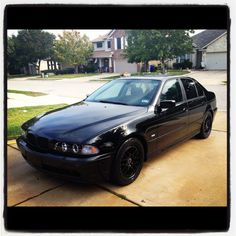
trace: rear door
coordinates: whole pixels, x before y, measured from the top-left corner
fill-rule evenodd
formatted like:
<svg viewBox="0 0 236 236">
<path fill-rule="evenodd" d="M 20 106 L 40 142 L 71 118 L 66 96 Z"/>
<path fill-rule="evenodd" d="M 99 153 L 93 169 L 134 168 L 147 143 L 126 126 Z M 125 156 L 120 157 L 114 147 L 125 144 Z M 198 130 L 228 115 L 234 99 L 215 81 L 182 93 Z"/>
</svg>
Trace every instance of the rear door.
<svg viewBox="0 0 236 236">
<path fill-rule="evenodd" d="M 187 100 L 188 110 L 188 133 L 190 134 L 198 132 L 200 130 L 207 104 L 206 103 L 206 98 L 204 92 L 198 83 L 194 80 L 190 78 L 181 78 L 181 81 L 183 85 Z"/>
</svg>

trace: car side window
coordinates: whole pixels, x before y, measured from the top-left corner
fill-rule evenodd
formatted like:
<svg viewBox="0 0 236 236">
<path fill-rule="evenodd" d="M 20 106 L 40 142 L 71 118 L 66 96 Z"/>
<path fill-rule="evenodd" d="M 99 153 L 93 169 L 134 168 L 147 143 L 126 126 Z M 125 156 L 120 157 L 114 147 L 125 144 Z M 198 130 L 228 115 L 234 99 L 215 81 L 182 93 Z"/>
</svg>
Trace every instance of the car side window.
<svg viewBox="0 0 236 236">
<path fill-rule="evenodd" d="M 203 96 L 204 94 L 202 87 L 199 85 L 200 84 L 196 82 L 195 84 L 197 88 L 198 94 L 199 96 Z"/>
<path fill-rule="evenodd" d="M 172 79 L 174 80 L 170 80 L 165 83 L 160 97 L 160 101 L 169 100 L 175 100 L 177 102 L 181 102 L 183 99 L 181 88 L 178 80 L 176 79 Z"/>
<path fill-rule="evenodd" d="M 187 99 L 192 99 L 197 97 L 197 92 L 194 81 L 190 79 L 181 79 L 182 82 L 186 93 Z"/>
</svg>

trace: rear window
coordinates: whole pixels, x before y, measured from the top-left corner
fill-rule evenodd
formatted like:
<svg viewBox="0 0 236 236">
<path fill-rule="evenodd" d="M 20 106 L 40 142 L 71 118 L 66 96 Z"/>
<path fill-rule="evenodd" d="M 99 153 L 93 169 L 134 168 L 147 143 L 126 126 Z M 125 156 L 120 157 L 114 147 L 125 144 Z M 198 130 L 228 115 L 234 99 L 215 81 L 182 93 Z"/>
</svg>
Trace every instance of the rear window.
<svg viewBox="0 0 236 236">
<path fill-rule="evenodd" d="M 198 94 L 199 96 L 203 96 L 204 94 L 203 90 L 200 84 L 196 82 L 195 84 L 197 88 Z"/>
<path fill-rule="evenodd" d="M 192 99 L 197 97 L 197 92 L 194 81 L 190 79 L 181 79 L 182 82 L 186 93 L 187 99 Z"/>
</svg>

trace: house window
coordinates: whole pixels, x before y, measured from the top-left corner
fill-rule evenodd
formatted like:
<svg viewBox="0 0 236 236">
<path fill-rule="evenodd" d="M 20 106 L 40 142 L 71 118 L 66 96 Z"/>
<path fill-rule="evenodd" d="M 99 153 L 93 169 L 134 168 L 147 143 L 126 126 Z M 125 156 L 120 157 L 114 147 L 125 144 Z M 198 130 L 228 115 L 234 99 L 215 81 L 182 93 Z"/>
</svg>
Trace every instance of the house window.
<svg viewBox="0 0 236 236">
<path fill-rule="evenodd" d="M 111 41 L 107 41 L 107 48 L 111 48 Z"/>
<path fill-rule="evenodd" d="M 102 48 L 103 46 L 103 42 L 97 42 L 96 45 L 97 43 L 97 48 Z"/>
<path fill-rule="evenodd" d="M 121 38 L 117 38 L 117 49 L 121 49 Z"/>
</svg>

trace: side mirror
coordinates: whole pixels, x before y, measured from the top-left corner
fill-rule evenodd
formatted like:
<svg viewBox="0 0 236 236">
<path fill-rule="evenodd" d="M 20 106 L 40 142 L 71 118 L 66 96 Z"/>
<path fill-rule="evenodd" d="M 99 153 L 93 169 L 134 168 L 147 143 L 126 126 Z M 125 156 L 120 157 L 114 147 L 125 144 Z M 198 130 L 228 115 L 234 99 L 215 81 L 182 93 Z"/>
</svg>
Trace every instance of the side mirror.
<svg viewBox="0 0 236 236">
<path fill-rule="evenodd" d="M 175 100 L 163 100 L 165 101 L 161 101 L 160 104 L 161 105 L 156 105 L 155 108 L 154 113 L 157 114 L 161 112 L 163 108 L 164 109 L 167 109 L 175 107 L 176 103 Z"/>
</svg>

